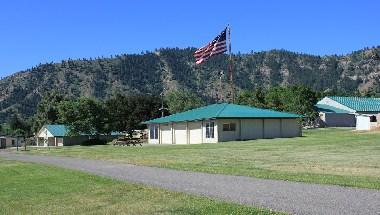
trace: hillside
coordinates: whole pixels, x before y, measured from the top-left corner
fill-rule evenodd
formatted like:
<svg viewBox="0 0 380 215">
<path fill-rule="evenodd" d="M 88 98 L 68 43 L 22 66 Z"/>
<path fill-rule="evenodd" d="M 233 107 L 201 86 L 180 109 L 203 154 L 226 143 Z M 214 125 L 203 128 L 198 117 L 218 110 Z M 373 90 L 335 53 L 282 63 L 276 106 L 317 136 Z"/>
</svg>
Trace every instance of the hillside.
<svg viewBox="0 0 380 215">
<path fill-rule="evenodd" d="M 107 58 L 72 60 L 66 60 L 59 63 L 42 64 L 0 80 L 0 122 L 4 122 L 14 113 L 19 113 L 25 117 L 31 116 L 41 98 L 46 92 L 56 89 L 70 97 L 76 97 L 83 96 L 104 99 L 109 97 L 116 92 L 127 94 L 145 94 L 158 95 L 163 89 L 167 91 L 181 88 L 193 91 L 209 102 L 215 101 L 220 88 L 219 75 L 221 71 L 226 71 L 227 65 L 227 56 L 218 56 L 201 66 L 196 66 L 192 55 L 195 50 L 194 48 L 176 49 L 162 49 L 142 54 L 120 55 Z M 337 91 L 349 94 L 357 91 L 364 93 L 371 91 L 380 92 L 380 60 L 373 57 L 376 52 L 380 54 L 380 46 L 375 48 L 357 51 L 345 56 L 317 56 L 295 53 L 283 50 L 275 50 L 246 54 L 233 55 L 235 82 L 237 90 L 250 89 L 261 86 L 266 88 L 278 85 L 296 85 L 300 84 L 308 86 L 315 90 L 330 91 Z M 224 81 L 224 85 L 228 83 Z"/>
</svg>

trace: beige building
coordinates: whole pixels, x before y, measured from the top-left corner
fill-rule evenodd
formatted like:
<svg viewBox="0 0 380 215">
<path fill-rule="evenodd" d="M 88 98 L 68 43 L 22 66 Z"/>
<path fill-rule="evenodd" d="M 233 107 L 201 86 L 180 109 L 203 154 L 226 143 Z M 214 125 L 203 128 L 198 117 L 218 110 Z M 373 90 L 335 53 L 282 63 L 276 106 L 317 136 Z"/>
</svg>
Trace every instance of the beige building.
<svg viewBox="0 0 380 215">
<path fill-rule="evenodd" d="M 330 127 L 356 127 L 356 130 L 369 130 L 380 129 L 380 125 L 379 121 L 380 117 L 380 98 L 352 97 L 328 96 L 319 101 L 315 106 L 319 112 L 319 115 L 323 126 Z"/>
<path fill-rule="evenodd" d="M 148 121 L 143 123 L 148 124 L 149 136 L 148 142 L 152 144 L 190 144 L 213 143 L 238 140 L 247 140 L 267 138 L 296 137 L 303 135 L 300 123 L 300 115 L 250 107 L 246 106 L 223 103 L 224 104 L 217 104 L 195 109 L 181 113 Z"/>
<path fill-rule="evenodd" d="M 92 137 L 88 135 L 71 136 L 67 133 L 69 133 L 67 126 L 63 125 L 44 125 L 39 131 L 36 135 L 36 145 L 41 147 L 54 146 L 64 146 L 77 145 L 81 144 L 90 138 Z M 101 134 L 100 139 L 109 140 L 111 140 L 118 137 L 119 136 L 123 136 L 126 134 L 117 133 L 113 132 L 109 135 L 102 135 Z"/>
<path fill-rule="evenodd" d="M 21 146 L 23 146 L 24 142 L 23 138 L 9 137 L 5 136 L 1 136 L 0 139 L 0 148 L 6 148 L 13 147 L 17 147 L 18 144 L 19 148 Z"/>
</svg>

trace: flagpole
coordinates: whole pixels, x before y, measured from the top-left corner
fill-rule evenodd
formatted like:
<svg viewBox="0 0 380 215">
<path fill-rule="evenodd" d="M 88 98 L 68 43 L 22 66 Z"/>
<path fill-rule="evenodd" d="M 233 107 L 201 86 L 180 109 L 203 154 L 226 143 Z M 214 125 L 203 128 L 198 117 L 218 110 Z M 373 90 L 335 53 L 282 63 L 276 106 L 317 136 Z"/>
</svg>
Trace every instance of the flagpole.
<svg viewBox="0 0 380 215">
<path fill-rule="evenodd" d="M 229 62 L 228 67 L 230 79 L 231 95 L 231 102 L 234 103 L 235 101 L 235 93 L 233 79 L 233 67 L 231 46 L 231 28 L 229 24 L 228 25 L 227 29 L 228 31 L 228 40 L 229 58 Z"/>
<path fill-rule="evenodd" d="M 223 87 L 223 83 L 222 79 L 224 75 L 224 73 L 222 70 L 219 74 L 219 90 L 220 94 L 219 95 L 218 102 L 223 103 L 224 101 L 224 96 Z"/>
</svg>

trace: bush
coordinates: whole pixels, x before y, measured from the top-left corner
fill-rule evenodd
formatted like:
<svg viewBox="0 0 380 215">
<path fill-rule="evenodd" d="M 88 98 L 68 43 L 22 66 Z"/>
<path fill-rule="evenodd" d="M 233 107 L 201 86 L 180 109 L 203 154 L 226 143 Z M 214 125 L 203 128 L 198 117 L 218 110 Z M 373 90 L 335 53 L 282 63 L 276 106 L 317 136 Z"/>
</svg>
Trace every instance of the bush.
<svg viewBox="0 0 380 215">
<path fill-rule="evenodd" d="M 90 139 L 88 140 L 87 140 L 82 143 L 81 142 L 81 146 L 85 146 L 100 145 L 105 145 L 107 144 L 107 140 L 97 139 Z"/>
</svg>

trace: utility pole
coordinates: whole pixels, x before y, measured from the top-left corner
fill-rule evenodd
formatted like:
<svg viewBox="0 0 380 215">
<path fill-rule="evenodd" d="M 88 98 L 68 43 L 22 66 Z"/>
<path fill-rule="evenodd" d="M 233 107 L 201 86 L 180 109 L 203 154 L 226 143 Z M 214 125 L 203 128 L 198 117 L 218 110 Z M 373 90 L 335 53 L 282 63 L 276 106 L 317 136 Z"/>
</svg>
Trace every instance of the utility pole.
<svg viewBox="0 0 380 215">
<path fill-rule="evenodd" d="M 162 89 L 164 90 L 160 93 L 161 99 L 161 108 L 159 109 L 161 112 L 161 117 L 164 117 L 164 113 L 167 108 L 164 108 L 164 94 L 165 88 Z"/>
</svg>

